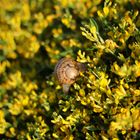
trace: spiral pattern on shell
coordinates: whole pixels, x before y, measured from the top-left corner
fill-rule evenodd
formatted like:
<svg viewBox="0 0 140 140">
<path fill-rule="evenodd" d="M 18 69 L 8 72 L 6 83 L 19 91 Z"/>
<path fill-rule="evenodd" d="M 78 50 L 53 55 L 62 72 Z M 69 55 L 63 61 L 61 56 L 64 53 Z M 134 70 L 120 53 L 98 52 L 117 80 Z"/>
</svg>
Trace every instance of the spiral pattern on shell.
<svg viewBox="0 0 140 140">
<path fill-rule="evenodd" d="M 76 78 L 79 74 L 80 72 L 77 66 L 77 62 L 73 60 L 70 58 L 61 58 L 63 59 L 59 60 L 55 67 L 54 74 L 55 72 L 56 77 L 58 80 L 60 84 L 68 84 L 70 85 L 74 83 L 76 79 Z"/>
</svg>

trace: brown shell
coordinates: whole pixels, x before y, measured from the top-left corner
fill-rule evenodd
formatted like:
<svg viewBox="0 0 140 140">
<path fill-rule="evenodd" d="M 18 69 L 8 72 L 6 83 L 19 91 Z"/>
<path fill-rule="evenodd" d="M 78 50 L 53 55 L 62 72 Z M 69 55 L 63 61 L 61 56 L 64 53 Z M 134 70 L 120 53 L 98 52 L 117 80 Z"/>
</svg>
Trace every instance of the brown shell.
<svg viewBox="0 0 140 140">
<path fill-rule="evenodd" d="M 59 60 L 55 67 L 54 74 L 55 72 L 56 77 L 60 83 L 60 84 L 64 85 L 62 84 L 66 84 L 70 85 L 74 83 L 76 79 L 76 78 L 79 74 L 80 71 L 79 70 L 77 64 L 78 63 L 70 58 L 61 58 L 63 59 Z"/>
</svg>

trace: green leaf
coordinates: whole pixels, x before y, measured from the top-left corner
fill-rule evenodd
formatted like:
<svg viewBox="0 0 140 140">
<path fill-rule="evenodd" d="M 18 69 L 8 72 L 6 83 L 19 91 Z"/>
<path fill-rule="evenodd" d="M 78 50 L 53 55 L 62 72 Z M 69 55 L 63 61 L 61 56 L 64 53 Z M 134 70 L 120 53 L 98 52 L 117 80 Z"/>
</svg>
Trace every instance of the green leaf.
<svg viewBox="0 0 140 140">
<path fill-rule="evenodd" d="M 99 29 L 97 24 L 95 20 L 94 19 L 90 19 L 91 28 L 93 26 L 97 27 L 96 28 L 96 31 L 99 32 Z"/>
<path fill-rule="evenodd" d="M 4 60 L 5 60 L 5 56 L 1 55 L 0 56 L 0 62 Z"/>
<path fill-rule="evenodd" d="M 0 45 L 7 45 L 7 42 L 1 39 L 0 40 Z"/>
</svg>

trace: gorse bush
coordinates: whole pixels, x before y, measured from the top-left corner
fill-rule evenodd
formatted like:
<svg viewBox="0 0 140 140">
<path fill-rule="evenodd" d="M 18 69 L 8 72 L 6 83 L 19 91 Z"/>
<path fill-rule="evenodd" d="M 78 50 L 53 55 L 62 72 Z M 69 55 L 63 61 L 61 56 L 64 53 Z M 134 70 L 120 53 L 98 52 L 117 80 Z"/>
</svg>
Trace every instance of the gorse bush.
<svg viewBox="0 0 140 140">
<path fill-rule="evenodd" d="M 2 0 L 0 2 L 0 136 L 2 140 L 12 139 L 43 140 L 84 140 L 96 140 L 101 139 L 106 140 L 111 139 L 115 140 L 120 139 L 140 139 L 140 57 L 140 0 L 116 0 L 112 1 L 108 0 L 103 1 L 101 0 L 72 0 L 70 1 L 64 0 Z M 80 73 L 80 76 L 74 84 L 72 85 L 68 94 L 64 94 L 60 85 L 55 81 L 53 73 L 55 65 L 60 58 L 68 56 L 87 65 L 87 69 L 84 73 Z"/>
</svg>

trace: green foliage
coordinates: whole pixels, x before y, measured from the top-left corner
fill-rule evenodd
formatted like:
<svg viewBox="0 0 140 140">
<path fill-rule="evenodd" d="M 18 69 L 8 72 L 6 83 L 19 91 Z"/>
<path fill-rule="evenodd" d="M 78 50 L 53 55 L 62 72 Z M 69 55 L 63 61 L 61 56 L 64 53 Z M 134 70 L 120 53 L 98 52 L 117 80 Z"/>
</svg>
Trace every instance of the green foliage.
<svg viewBox="0 0 140 140">
<path fill-rule="evenodd" d="M 8 139 L 47 140 L 80 140 L 84 139 L 89 140 L 96 140 L 101 139 L 106 140 L 111 139 L 115 140 L 122 139 L 140 139 L 139 130 L 140 132 L 140 40 L 140 0 L 131 0 L 116 0 L 112 1 L 108 0 L 103 1 L 99 0 L 94 1 L 90 0 L 25 0 L 21 1 L 17 0 L 1 0 L 0 5 L 0 137 L 4 140 Z M 86 72 L 80 73 L 80 77 L 71 87 L 68 94 L 63 94 L 61 86 L 54 80 L 53 71 L 55 65 L 60 58 L 66 56 L 70 56 L 79 62 L 85 63 L 88 66 Z"/>
</svg>

